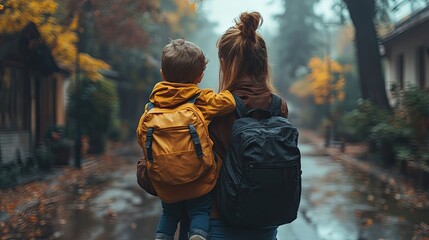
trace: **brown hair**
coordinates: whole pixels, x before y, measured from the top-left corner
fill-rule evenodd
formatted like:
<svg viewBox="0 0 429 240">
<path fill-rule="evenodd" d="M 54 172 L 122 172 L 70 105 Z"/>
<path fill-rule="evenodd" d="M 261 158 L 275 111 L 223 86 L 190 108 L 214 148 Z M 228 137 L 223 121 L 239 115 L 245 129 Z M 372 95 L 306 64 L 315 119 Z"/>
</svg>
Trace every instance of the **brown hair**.
<svg viewBox="0 0 429 240">
<path fill-rule="evenodd" d="M 162 59 L 161 68 L 163 73 L 166 80 L 170 82 L 187 83 L 193 83 L 204 71 L 208 62 L 205 56 L 200 47 L 193 43 L 182 39 L 175 39 L 165 46 L 162 52 Z"/>
<path fill-rule="evenodd" d="M 270 70 L 268 60 L 267 48 L 264 39 L 256 31 L 258 27 L 262 25 L 263 19 L 259 12 L 243 12 L 237 20 L 235 26 L 228 29 L 217 42 L 218 52 L 219 59 L 223 59 L 223 69 L 219 87 L 222 90 L 233 90 L 232 84 L 236 81 L 245 76 L 247 76 L 257 83 L 264 84 L 269 91 L 274 91 L 271 81 Z"/>
</svg>

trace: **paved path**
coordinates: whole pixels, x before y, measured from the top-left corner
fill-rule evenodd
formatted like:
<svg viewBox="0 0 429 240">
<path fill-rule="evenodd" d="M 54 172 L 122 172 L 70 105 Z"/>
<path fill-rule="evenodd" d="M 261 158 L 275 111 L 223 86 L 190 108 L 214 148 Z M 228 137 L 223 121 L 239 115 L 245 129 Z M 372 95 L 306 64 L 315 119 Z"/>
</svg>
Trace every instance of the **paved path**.
<svg viewBox="0 0 429 240">
<path fill-rule="evenodd" d="M 416 226 L 423 223 L 429 224 L 429 211 L 426 207 L 418 209 L 408 204 L 404 195 L 397 193 L 384 183 L 350 165 L 333 159 L 326 155 L 315 146 L 310 144 L 300 145 L 303 155 L 303 195 L 298 219 L 294 223 L 279 227 L 278 240 L 376 240 L 380 239 L 389 240 L 409 240 L 413 238 L 413 231 Z M 128 158 L 130 164 L 119 171 L 111 173 L 109 177 L 112 181 L 109 187 L 105 189 L 83 209 L 70 202 L 64 202 L 64 209 L 69 209 L 68 213 L 64 214 L 55 227 L 56 239 L 115 240 L 126 240 L 131 239 L 152 240 L 161 209 L 158 199 L 145 194 L 137 185 L 135 179 L 135 162 L 138 156 L 134 154 L 120 153 L 121 157 Z"/>
</svg>

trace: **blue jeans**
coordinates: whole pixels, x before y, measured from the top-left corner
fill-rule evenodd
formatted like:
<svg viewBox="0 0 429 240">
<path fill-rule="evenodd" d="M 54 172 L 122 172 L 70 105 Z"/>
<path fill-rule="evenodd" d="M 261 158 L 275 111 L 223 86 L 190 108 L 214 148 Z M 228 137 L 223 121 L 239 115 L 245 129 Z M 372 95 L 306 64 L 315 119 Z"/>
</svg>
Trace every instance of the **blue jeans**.
<svg viewBox="0 0 429 240">
<path fill-rule="evenodd" d="M 190 220 L 190 225 L 185 228 L 190 230 L 187 232 L 188 236 L 192 236 L 193 234 L 197 234 L 201 235 L 206 238 L 208 238 L 210 225 L 209 221 L 209 217 L 212 205 L 211 200 L 211 193 L 210 193 L 198 198 L 175 203 L 168 203 L 162 202 L 163 212 L 158 226 L 157 233 L 156 237 L 162 239 L 168 240 L 172 240 L 174 235 L 176 231 L 177 225 L 184 215 L 186 213 Z"/>
<path fill-rule="evenodd" d="M 277 232 L 277 227 L 264 228 L 256 229 L 242 229 L 230 227 L 224 224 L 221 219 L 210 219 L 210 240 L 276 240 Z M 182 219 L 179 240 L 189 240 L 186 234 L 187 230 L 186 219 Z"/>
</svg>

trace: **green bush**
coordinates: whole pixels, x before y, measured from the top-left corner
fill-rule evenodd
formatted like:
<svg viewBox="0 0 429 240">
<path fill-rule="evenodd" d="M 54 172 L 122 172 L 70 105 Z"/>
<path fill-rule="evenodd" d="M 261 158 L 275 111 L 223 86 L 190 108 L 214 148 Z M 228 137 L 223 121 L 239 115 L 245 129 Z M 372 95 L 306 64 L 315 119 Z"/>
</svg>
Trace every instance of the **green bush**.
<svg viewBox="0 0 429 240">
<path fill-rule="evenodd" d="M 370 101 L 360 101 L 356 109 L 344 115 L 341 119 L 340 130 L 347 136 L 347 140 L 356 141 L 373 141 L 377 145 L 379 150 L 383 153 L 389 162 L 395 159 L 405 161 L 413 161 L 423 163 L 429 165 L 429 148 L 428 144 L 429 134 L 429 93 L 414 87 L 409 87 L 402 95 L 402 104 L 395 107 L 392 113 L 377 108 Z"/>
<path fill-rule="evenodd" d="M 396 129 L 393 125 L 388 123 L 383 122 L 376 125 L 371 128 L 371 139 L 373 139 L 377 142 L 387 142 L 394 143 L 399 137 L 398 129 Z"/>
<path fill-rule="evenodd" d="M 43 170 L 47 170 L 51 169 L 52 164 L 54 160 L 54 155 L 50 147 L 45 144 L 41 144 L 35 149 L 34 156 L 35 163 L 36 163 L 39 169 Z"/>
<path fill-rule="evenodd" d="M 119 126 L 118 121 L 119 103 L 116 86 L 112 81 L 106 79 L 95 81 L 86 78 L 82 80 L 80 95 L 77 93 L 75 85 L 70 89 L 69 96 L 68 114 L 70 119 L 69 123 L 69 132 L 75 132 L 74 130 L 76 126 L 76 111 L 79 111 L 82 134 L 89 136 L 90 146 L 89 152 L 93 153 L 99 153 L 104 151 L 105 142 L 110 133 L 115 131 L 115 128 Z M 80 104 L 78 108 L 77 101 L 80 97 Z"/>
<path fill-rule="evenodd" d="M 346 136 L 347 140 L 352 141 L 368 141 L 371 137 L 373 127 L 380 123 L 385 123 L 389 120 L 390 116 L 388 112 L 384 110 L 378 108 L 368 100 L 359 100 L 357 108 L 347 113 L 340 118 L 340 124 L 339 129 L 342 134 Z"/>
<path fill-rule="evenodd" d="M 429 117 L 429 93 L 416 87 L 411 87 L 405 91 L 403 99 L 403 104 L 404 106 L 410 113 L 418 115 L 420 117 Z M 415 115 L 412 116 L 415 117 Z"/>
<path fill-rule="evenodd" d="M 429 132 L 429 93 L 416 87 L 411 87 L 405 91 L 403 97 L 402 106 L 398 107 L 396 116 L 397 121 L 404 125 L 404 135 L 408 143 L 402 147 L 410 153 L 407 158 L 403 152 L 404 150 L 398 154 L 405 160 L 413 161 L 425 164 L 429 167 L 429 148 L 428 144 Z"/>
</svg>

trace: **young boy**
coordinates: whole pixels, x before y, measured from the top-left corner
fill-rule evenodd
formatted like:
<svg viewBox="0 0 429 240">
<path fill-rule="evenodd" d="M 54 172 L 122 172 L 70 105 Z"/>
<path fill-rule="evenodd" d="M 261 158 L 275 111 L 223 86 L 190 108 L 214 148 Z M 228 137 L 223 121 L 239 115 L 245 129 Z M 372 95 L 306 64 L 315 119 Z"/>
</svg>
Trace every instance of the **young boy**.
<svg viewBox="0 0 429 240">
<path fill-rule="evenodd" d="M 150 97 L 150 101 L 153 107 L 161 109 L 173 108 L 192 101 L 201 113 L 207 126 L 215 116 L 225 115 L 235 110 L 235 101 L 230 91 L 223 91 L 217 94 L 208 89 L 199 89 L 197 85 L 202 80 L 207 61 L 202 51 L 197 45 L 182 39 L 175 39 L 165 46 L 162 53 L 161 74 L 163 80 L 155 85 Z M 160 220 L 156 235 L 156 239 L 172 240 L 178 224 L 185 212 L 190 219 L 189 240 L 205 240 L 209 238 L 209 216 L 211 208 L 211 191 L 215 185 L 219 170 L 219 164 L 214 163 L 208 170 L 203 170 L 213 179 L 208 182 L 206 177 L 195 178 L 189 191 L 178 190 L 175 185 L 156 184 L 155 174 L 149 175 L 155 189 L 162 201 L 163 213 Z M 147 107 L 141 118 L 137 129 L 138 141 L 141 147 L 146 150 L 145 154 L 148 159 L 148 149 L 147 130 L 143 127 L 151 117 L 144 118 L 151 108 Z M 167 168 L 173 168 L 177 162 L 190 160 L 178 155 Z M 182 139 L 174 139 L 176 133 L 172 133 L 169 140 L 170 145 L 179 144 Z M 184 169 L 164 169 L 161 173 L 169 172 L 173 175 Z M 208 131 L 198 132 L 200 139 L 205 137 L 209 139 L 211 147 L 212 143 L 208 136 Z M 153 157 L 152 163 L 163 160 Z M 195 196 L 195 192 L 204 188 L 197 196 Z M 205 154 L 214 155 L 210 147 L 210 152 Z"/>
</svg>

